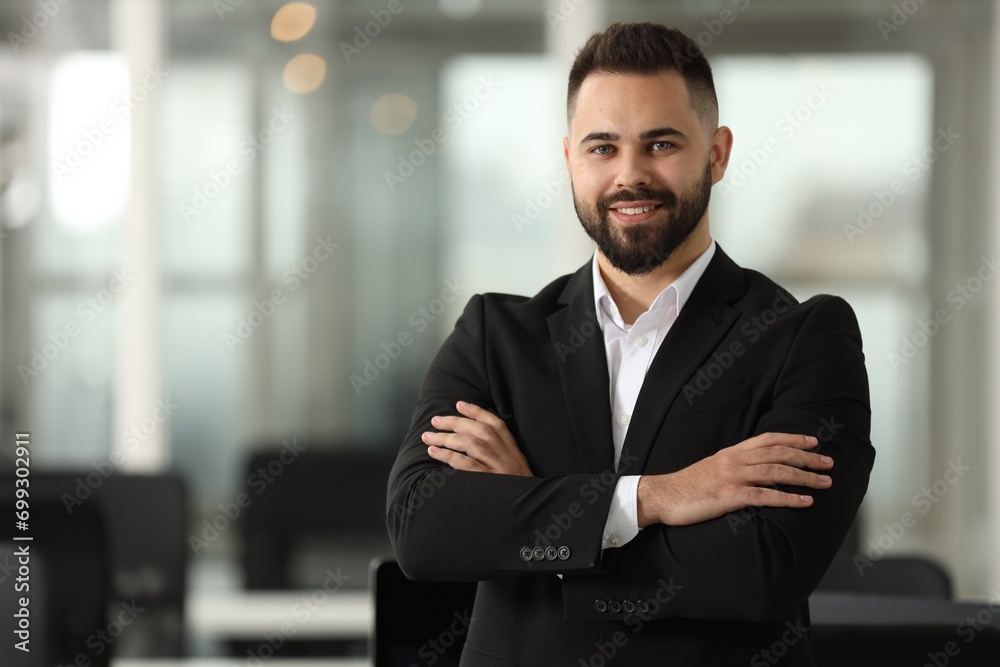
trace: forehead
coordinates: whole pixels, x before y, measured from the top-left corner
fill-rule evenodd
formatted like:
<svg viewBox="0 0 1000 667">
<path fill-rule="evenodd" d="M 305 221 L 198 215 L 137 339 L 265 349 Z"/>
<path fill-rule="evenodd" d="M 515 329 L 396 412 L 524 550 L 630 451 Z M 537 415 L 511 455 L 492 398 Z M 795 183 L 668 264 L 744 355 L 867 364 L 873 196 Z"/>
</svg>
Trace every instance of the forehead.
<svg viewBox="0 0 1000 667">
<path fill-rule="evenodd" d="M 691 106 L 685 81 L 677 71 L 665 70 L 656 74 L 646 75 L 595 73 L 587 76 L 582 83 L 577 96 L 575 109 L 571 124 L 571 133 L 581 131 L 585 134 L 592 131 L 617 130 L 624 133 L 629 129 L 643 130 L 648 128 L 669 126 L 690 128 L 698 124 L 698 118 Z"/>
</svg>

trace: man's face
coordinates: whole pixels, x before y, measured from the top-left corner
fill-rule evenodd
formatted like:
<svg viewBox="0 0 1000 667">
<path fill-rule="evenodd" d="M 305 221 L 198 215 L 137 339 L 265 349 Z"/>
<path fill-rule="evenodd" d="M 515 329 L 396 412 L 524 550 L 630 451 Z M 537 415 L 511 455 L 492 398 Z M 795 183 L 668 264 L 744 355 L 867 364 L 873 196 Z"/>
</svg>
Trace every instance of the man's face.
<svg viewBox="0 0 1000 667">
<path fill-rule="evenodd" d="M 625 75 L 598 73 L 587 76 L 580 89 L 564 148 L 572 184 L 575 209 L 584 228 L 613 267 L 632 275 L 641 275 L 657 268 L 698 229 L 707 230 L 707 209 L 712 185 L 722 178 L 729 150 L 729 130 L 723 127 L 711 137 L 690 105 L 686 84 L 678 72 L 666 71 L 653 75 Z"/>
</svg>

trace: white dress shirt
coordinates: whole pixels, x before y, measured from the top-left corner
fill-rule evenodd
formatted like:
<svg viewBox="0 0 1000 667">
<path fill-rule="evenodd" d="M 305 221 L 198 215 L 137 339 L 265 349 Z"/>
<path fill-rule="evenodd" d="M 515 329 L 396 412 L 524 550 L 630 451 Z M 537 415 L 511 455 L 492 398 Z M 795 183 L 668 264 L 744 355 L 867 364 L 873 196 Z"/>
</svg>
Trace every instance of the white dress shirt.
<svg viewBox="0 0 1000 667">
<path fill-rule="evenodd" d="M 662 342 L 714 255 L 716 244 L 713 238 L 708 248 L 670 285 L 657 296 L 648 310 L 641 314 L 631 326 L 624 323 L 617 306 L 601 276 L 596 252 L 592 261 L 597 322 L 603 332 L 609 372 L 609 396 L 611 408 L 615 468 L 617 468 L 633 410 L 647 371 Z M 621 547 L 638 535 L 637 494 L 639 474 L 619 477 L 603 534 L 602 548 Z"/>
</svg>

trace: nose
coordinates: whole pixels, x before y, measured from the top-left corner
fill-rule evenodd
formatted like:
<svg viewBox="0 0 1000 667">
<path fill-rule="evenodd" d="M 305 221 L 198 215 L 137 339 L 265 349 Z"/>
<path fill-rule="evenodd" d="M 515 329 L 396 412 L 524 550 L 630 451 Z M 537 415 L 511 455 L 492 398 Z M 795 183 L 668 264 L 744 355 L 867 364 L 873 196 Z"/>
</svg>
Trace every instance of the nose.
<svg viewBox="0 0 1000 667">
<path fill-rule="evenodd" d="M 648 157 L 640 151 L 623 151 L 620 155 L 617 174 L 615 180 L 615 189 L 627 189 L 639 186 L 649 186 L 651 182 L 651 170 Z"/>
</svg>

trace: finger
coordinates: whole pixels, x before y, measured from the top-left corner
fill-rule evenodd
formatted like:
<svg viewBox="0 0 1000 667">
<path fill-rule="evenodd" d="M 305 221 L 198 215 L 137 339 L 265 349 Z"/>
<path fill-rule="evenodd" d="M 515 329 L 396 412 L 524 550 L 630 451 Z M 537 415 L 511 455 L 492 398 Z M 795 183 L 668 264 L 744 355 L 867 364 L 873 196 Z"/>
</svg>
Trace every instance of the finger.
<svg viewBox="0 0 1000 667">
<path fill-rule="evenodd" d="M 490 426 L 475 420 L 463 417 L 451 416 L 436 416 L 432 418 L 431 422 L 434 427 L 442 430 L 469 435 L 485 441 L 491 440 L 500 437 Z"/>
<path fill-rule="evenodd" d="M 503 455 L 504 443 L 494 431 L 484 424 L 462 417 L 433 417 L 432 424 L 437 428 L 446 430 L 463 437 L 439 441 L 441 444 L 452 449 L 457 449 L 484 462 L 489 461 L 497 462 Z"/>
<path fill-rule="evenodd" d="M 463 414 L 488 427 L 501 439 L 508 448 L 518 448 L 515 439 L 508 429 L 505 421 L 493 413 L 478 406 L 460 400 L 456 405 L 457 409 Z"/>
<path fill-rule="evenodd" d="M 492 428 L 507 428 L 502 419 L 491 412 L 473 404 L 462 401 L 457 401 L 456 407 L 460 413 L 474 420 L 485 424 Z"/>
<path fill-rule="evenodd" d="M 460 470 L 478 472 L 490 472 L 487 468 L 477 461 L 457 452 L 448 449 L 435 446 L 430 446 L 427 450 L 429 455 L 433 458 L 446 464 L 455 469 Z"/>
<path fill-rule="evenodd" d="M 789 493 L 762 487 L 747 487 L 744 493 L 744 499 L 746 506 L 771 507 L 786 507 L 797 508 L 808 507 L 813 504 L 813 498 L 809 495 Z"/>
<path fill-rule="evenodd" d="M 810 449 L 818 444 L 818 439 L 814 436 L 798 434 L 767 432 L 754 437 L 740 443 L 735 447 L 745 450 L 755 449 L 763 447 L 776 446 L 785 446 L 803 450 Z"/>
<path fill-rule="evenodd" d="M 744 461 L 750 465 L 773 463 L 781 463 L 792 466 L 817 470 L 826 470 L 833 467 L 833 459 L 829 456 L 785 446 L 773 446 L 753 449 L 744 453 Z"/>
<path fill-rule="evenodd" d="M 781 484 L 819 489 L 829 488 L 832 484 L 832 478 L 827 475 L 805 471 L 795 467 L 778 464 L 764 464 L 747 468 L 747 475 L 744 481 L 749 484 L 763 484 L 768 485 Z"/>
<path fill-rule="evenodd" d="M 476 438 L 468 435 L 445 432 L 424 432 L 421 437 L 425 444 L 445 448 L 462 454 L 475 460 L 490 469 L 495 469 L 498 461 L 497 455 L 487 444 Z"/>
<path fill-rule="evenodd" d="M 517 440 L 514 439 L 514 435 L 507 426 L 507 422 L 491 412 L 471 403 L 467 403 L 464 401 L 459 401 L 457 405 L 462 414 L 466 414 L 482 424 L 486 424 L 503 442 L 507 447 L 508 452 L 516 451 L 520 454 L 521 448 L 517 446 Z"/>
<path fill-rule="evenodd" d="M 475 457 L 488 464 L 493 470 L 501 469 L 503 461 L 523 459 L 523 455 L 514 438 L 503 421 L 488 411 L 463 402 L 458 402 L 459 407 L 470 415 L 475 415 L 476 419 L 453 416 L 432 418 L 432 424 L 437 428 L 451 430 L 456 433 L 465 434 L 479 441 L 481 450 Z"/>
</svg>

